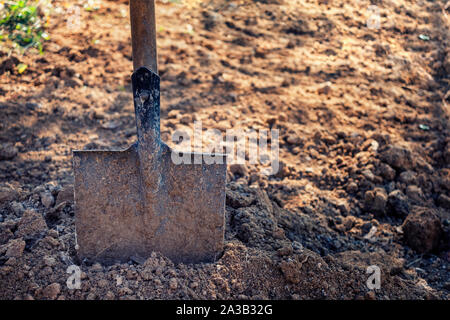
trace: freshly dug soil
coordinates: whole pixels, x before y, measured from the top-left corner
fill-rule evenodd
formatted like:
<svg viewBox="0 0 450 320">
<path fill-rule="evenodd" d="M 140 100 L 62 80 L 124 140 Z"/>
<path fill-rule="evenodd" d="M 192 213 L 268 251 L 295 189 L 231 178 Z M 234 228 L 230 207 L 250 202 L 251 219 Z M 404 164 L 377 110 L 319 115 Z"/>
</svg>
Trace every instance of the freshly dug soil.
<svg viewBox="0 0 450 320">
<path fill-rule="evenodd" d="M 132 70 L 128 2 L 101 0 L 97 10 L 81 10 L 80 29 L 69 28 L 64 10 L 55 10 L 50 19 L 50 40 L 45 43 L 43 56 L 28 52 L 23 55 L 0 53 L 0 290 L 0 299 L 448 299 L 450 291 L 450 186 L 449 85 L 450 59 L 449 42 L 450 12 L 443 1 L 374 1 L 380 12 L 380 29 L 367 28 L 370 2 L 334 0 L 290 1 L 286 0 L 256 1 L 157 1 L 157 23 L 162 105 L 162 137 L 170 146 L 173 132 L 193 128 L 194 120 L 201 120 L 204 129 L 279 129 L 281 170 L 274 176 L 264 176 L 259 165 L 230 166 L 226 191 L 226 241 L 223 254 L 216 263 L 192 265 L 176 264 L 156 252 L 147 260 L 135 258 L 124 264 L 102 265 L 78 259 L 74 226 L 72 149 L 123 149 L 135 141 L 135 122 L 130 80 Z M 67 268 L 73 264 L 81 267 L 81 289 L 69 289 Z M 369 290 L 367 267 L 375 265 L 381 269 L 381 289 Z M 21 75 L 15 67 L 21 62 L 29 65 Z M 63 1 L 52 1 L 54 8 L 66 8 Z"/>
</svg>

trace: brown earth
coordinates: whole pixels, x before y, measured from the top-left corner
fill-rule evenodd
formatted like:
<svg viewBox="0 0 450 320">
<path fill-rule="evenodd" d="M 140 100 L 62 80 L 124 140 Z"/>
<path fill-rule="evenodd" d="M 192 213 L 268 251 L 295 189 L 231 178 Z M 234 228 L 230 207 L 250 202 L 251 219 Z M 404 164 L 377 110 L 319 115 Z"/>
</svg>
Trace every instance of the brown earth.
<svg viewBox="0 0 450 320">
<path fill-rule="evenodd" d="M 54 0 L 49 30 L 51 40 L 44 44 L 45 54 L 8 55 L 4 48 L 0 56 L 0 143 L 0 299 L 448 299 L 450 291 L 450 188 L 449 83 L 450 61 L 449 40 L 450 13 L 445 1 L 357 1 L 321 0 L 299 1 L 277 0 L 187 2 L 157 1 L 158 45 L 162 103 L 162 136 L 168 143 L 175 130 L 193 128 L 193 120 L 201 120 L 204 128 L 280 129 L 281 171 L 274 176 L 261 175 L 259 165 L 233 166 L 228 173 L 226 219 L 226 244 L 222 257 L 214 264 L 176 265 L 156 252 L 147 260 L 104 266 L 78 260 L 75 245 L 71 151 L 75 149 L 114 149 L 128 147 L 136 138 L 130 79 L 132 68 L 127 1 L 101 1 L 97 11 L 81 10 L 81 29 L 68 28 L 67 17 L 61 9 L 71 5 Z M 66 286 L 68 266 L 75 264 L 82 268 L 81 289 L 73 291 Z M 372 292 L 366 285 L 368 265 L 381 268 L 381 288 Z M 380 29 L 367 28 L 371 3 L 380 9 Z M 20 62 L 30 66 L 22 75 L 15 70 Z"/>
</svg>

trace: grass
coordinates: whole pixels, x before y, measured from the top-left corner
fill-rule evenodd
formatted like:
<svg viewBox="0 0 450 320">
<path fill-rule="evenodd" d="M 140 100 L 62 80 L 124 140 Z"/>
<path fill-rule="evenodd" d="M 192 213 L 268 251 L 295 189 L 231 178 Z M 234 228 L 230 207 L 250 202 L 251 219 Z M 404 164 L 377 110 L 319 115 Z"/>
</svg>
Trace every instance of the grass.
<svg viewBox="0 0 450 320">
<path fill-rule="evenodd" d="M 32 48 L 36 48 L 42 55 L 43 51 L 43 42 L 49 39 L 48 35 L 45 31 L 45 25 L 44 21 L 45 17 L 40 13 L 38 7 L 40 1 L 32 0 L 21 0 L 19 1 L 12 1 L 0 2 L 0 43 L 2 47 L 18 48 L 22 52 L 27 49 Z"/>
</svg>

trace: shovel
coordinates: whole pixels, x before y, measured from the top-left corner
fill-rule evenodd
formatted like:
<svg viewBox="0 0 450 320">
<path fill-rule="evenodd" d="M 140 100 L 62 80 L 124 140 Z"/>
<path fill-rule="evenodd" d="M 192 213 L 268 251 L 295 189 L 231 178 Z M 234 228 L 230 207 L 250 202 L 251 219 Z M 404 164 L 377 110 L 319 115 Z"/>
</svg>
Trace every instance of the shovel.
<svg viewBox="0 0 450 320">
<path fill-rule="evenodd" d="M 148 258 L 152 252 L 160 252 L 176 263 L 214 262 L 223 250 L 226 170 L 226 160 L 224 155 L 215 155 L 194 153 L 184 154 L 183 159 L 192 159 L 179 164 L 172 160 L 172 150 L 160 139 L 160 79 L 157 73 L 157 65 L 154 0 L 130 0 L 130 9 L 134 72 L 131 76 L 137 129 L 137 142 L 127 149 L 120 151 L 73 151 L 75 202 L 75 222 L 79 257 L 94 262 L 113 263 Z"/>
</svg>

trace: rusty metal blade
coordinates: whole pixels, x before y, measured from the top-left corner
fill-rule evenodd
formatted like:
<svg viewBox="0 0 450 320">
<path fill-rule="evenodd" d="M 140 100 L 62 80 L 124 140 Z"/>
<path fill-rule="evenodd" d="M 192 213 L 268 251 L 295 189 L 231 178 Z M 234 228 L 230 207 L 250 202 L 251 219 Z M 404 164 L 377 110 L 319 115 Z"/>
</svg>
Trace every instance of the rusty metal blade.
<svg viewBox="0 0 450 320">
<path fill-rule="evenodd" d="M 146 258 L 154 251 L 159 251 L 176 262 L 193 263 L 214 261 L 223 249 L 225 198 L 226 168 L 225 156 L 220 155 L 218 163 L 207 164 L 203 161 L 199 164 L 175 164 L 171 158 L 172 150 L 159 139 L 159 77 L 146 68 L 140 68 L 133 75 L 133 90 L 135 102 L 138 142 L 125 151 L 73 151 L 73 165 L 75 177 L 75 204 L 77 241 L 79 246 L 79 255 L 92 261 L 101 261 L 109 263 L 126 260 L 135 255 Z"/>
</svg>

